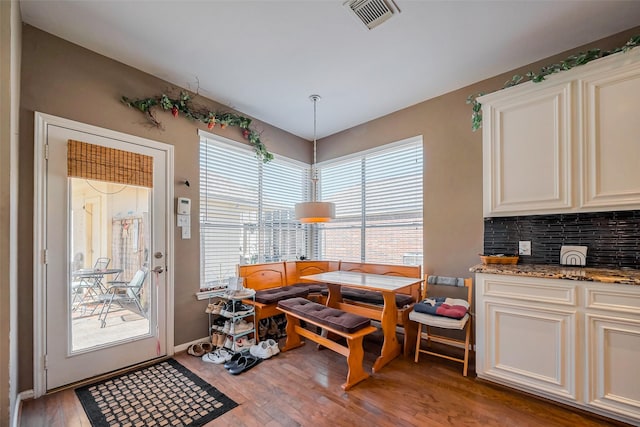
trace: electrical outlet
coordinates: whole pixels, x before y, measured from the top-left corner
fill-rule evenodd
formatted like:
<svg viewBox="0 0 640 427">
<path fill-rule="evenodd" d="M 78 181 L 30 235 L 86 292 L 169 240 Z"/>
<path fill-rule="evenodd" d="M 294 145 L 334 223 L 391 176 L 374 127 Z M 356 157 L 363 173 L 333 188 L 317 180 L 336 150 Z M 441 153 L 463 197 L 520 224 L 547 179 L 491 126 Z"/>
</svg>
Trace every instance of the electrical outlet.
<svg viewBox="0 0 640 427">
<path fill-rule="evenodd" d="M 531 241 L 519 241 L 519 255 L 531 255 Z"/>
</svg>

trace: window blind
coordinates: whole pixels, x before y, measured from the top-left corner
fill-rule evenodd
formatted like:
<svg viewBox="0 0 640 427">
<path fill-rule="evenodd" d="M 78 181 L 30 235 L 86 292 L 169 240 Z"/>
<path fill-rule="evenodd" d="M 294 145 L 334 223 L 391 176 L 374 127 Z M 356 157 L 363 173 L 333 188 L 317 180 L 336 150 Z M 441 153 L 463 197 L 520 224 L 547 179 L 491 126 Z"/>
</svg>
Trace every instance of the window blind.
<svg viewBox="0 0 640 427">
<path fill-rule="evenodd" d="M 251 264 L 295 259 L 305 253 L 306 242 L 303 228 L 295 221 L 293 211 L 295 203 L 305 199 L 308 166 L 293 161 L 280 156 L 266 164 L 258 160 L 249 148 L 234 142 L 202 136 L 200 143 L 200 191 L 201 287 L 209 287 L 209 284 L 235 275 L 237 264 Z"/>
<path fill-rule="evenodd" d="M 423 161 L 422 138 L 420 137 L 371 150 L 352 156 L 319 164 L 321 200 L 334 202 L 336 206 L 336 220 L 318 226 L 315 245 L 321 259 L 395 264 L 422 265 L 423 215 Z"/>
</svg>

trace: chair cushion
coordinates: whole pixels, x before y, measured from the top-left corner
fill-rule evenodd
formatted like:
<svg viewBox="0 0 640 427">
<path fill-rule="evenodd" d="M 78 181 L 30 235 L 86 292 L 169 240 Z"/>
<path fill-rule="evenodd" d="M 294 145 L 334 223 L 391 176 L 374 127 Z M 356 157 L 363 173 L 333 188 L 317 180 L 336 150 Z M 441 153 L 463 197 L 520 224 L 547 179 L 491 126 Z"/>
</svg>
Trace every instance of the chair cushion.
<svg viewBox="0 0 640 427">
<path fill-rule="evenodd" d="M 464 317 L 460 319 L 456 319 L 440 316 L 427 314 L 418 312 L 414 310 L 409 313 L 409 319 L 416 322 L 430 326 L 449 329 L 453 329 L 462 330 L 467 322 L 469 318 L 468 312 Z"/>
<path fill-rule="evenodd" d="M 310 293 L 322 293 L 323 291 L 327 291 L 328 293 L 327 286 L 329 286 L 325 283 L 317 282 L 309 282 L 305 283 L 304 282 L 300 283 L 297 283 L 289 286 L 302 289 L 308 289 Z"/>
<path fill-rule="evenodd" d="M 343 298 L 371 304 L 383 305 L 384 301 L 382 293 L 377 291 L 371 291 L 353 288 L 343 287 L 341 291 Z M 401 308 L 414 303 L 413 299 L 410 295 L 402 294 L 396 294 L 396 307 Z M 322 291 L 323 295 L 328 295 L 328 291 Z"/>
<path fill-rule="evenodd" d="M 293 299 L 282 300 L 278 302 L 278 307 L 294 313 L 296 315 L 343 332 L 351 333 L 357 331 L 370 325 L 370 319 L 362 316 L 325 306 L 308 300 L 304 298 L 291 298 Z"/>
<path fill-rule="evenodd" d="M 415 304 L 414 311 L 427 314 L 442 316 L 459 319 L 463 317 L 467 312 L 469 308 L 469 304 L 466 300 L 444 297 L 436 297 L 434 298 L 428 298 Z"/>
<path fill-rule="evenodd" d="M 255 301 L 264 304 L 271 304 L 276 303 L 281 300 L 290 298 L 299 297 L 306 297 L 309 292 L 307 289 L 301 288 L 297 288 L 289 286 L 284 286 L 282 287 L 273 288 L 256 291 L 255 297 Z"/>
</svg>

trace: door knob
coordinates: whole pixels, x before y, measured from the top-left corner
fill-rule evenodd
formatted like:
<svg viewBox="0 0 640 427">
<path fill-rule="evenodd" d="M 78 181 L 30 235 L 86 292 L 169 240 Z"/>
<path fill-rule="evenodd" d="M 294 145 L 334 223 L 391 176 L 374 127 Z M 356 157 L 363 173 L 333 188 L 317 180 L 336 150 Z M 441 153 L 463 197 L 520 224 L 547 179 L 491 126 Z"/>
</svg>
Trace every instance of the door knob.
<svg viewBox="0 0 640 427">
<path fill-rule="evenodd" d="M 152 271 L 155 273 L 162 273 L 164 270 L 165 269 L 161 266 L 156 266 Z"/>
</svg>

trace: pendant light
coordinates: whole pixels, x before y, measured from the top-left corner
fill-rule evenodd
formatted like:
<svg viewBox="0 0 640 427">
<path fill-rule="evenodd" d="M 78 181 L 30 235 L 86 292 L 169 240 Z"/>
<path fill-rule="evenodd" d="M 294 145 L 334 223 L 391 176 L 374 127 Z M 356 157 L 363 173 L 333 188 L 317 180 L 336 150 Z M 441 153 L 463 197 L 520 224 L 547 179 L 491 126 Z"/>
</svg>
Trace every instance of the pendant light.
<svg viewBox="0 0 640 427">
<path fill-rule="evenodd" d="M 312 202 L 297 203 L 295 206 L 295 217 L 302 223 L 315 223 L 328 222 L 335 218 L 335 204 L 330 202 L 321 202 L 317 201 L 318 181 L 316 162 L 316 108 L 317 102 L 321 97 L 315 94 L 309 97 L 314 106 L 314 123 L 313 156 L 313 163 L 311 169 L 312 193 Z"/>
</svg>

